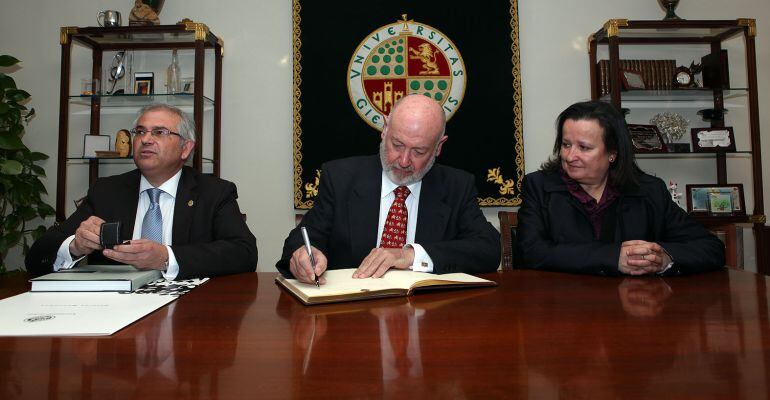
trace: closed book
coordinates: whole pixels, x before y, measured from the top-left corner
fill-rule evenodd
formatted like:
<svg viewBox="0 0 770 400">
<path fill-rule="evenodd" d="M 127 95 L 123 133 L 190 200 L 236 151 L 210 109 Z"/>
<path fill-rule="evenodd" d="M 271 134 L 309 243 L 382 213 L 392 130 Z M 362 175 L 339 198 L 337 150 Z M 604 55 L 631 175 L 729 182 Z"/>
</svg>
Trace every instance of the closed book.
<svg viewBox="0 0 770 400">
<path fill-rule="evenodd" d="M 642 74 L 645 85 L 645 89 L 652 89 L 651 85 L 653 78 L 652 69 L 650 68 L 652 63 L 651 60 L 639 60 L 640 65 L 638 73 Z"/>
<path fill-rule="evenodd" d="M 657 90 L 665 88 L 660 84 L 660 69 L 659 65 L 661 60 L 648 60 L 646 67 L 646 71 L 648 75 L 648 81 L 649 83 L 648 88 L 652 90 Z"/>
<path fill-rule="evenodd" d="M 276 282 L 298 298 L 303 304 L 308 305 L 360 300 L 388 297 L 410 296 L 415 290 L 428 289 L 455 288 L 487 286 L 497 286 L 496 282 L 463 273 L 438 274 L 392 269 L 380 278 L 372 278 L 354 279 L 352 276 L 355 269 L 326 270 L 323 276 L 327 283 L 318 287 L 314 284 L 302 283 L 295 279 L 287 279 L 280 275 L 276 278 Z"/>
<path fill-rule="evenodd" d="M 669 61 L 670 60 L 659 60 L 658 69 L 659 80 L 660 89 L 673 89 L 673 70 Z"/>
<path fill-rule="evenodd" d="M 151 282 L 161 278 L 163 274 L 158 270 L 139 270 L 129 265 L 89 265 L 60 271 L 44 275 L 30 280 L 31 284 L 31 291 L 36 292 L 106 292 L 117 291 L 132 292 Z"/>
<path fill-rule="evenodd" d="M 600 86 L 600 95 L 603 96 L 610 92 L 608 82 L 608 78 L 609 60 L 599 60 L 599 79 L 598 79 Z"/>
</svg>

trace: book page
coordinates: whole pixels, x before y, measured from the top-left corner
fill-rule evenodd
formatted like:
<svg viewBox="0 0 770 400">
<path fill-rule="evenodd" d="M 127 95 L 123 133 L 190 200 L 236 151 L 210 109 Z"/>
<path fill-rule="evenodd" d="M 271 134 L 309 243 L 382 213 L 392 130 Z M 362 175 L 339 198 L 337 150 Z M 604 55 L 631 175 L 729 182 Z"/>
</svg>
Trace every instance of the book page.
<svg viewBox="0 0 770 400">
<path fill-rule="evenodd" d="M 337 270 L 327 270 L 323 276 L 326 280 L 326 284 L 322 285 L 318 288 L 315 284 L 306 284 L 294 279 L 288 279 L 286 280 L 304 294 L 310 298 L 324 296 L 331 296 L 355 293 L 369 291 L 374 291 L 398 288 L 407 290 L 409 286 L 400 287 L 389 280 L 377 278 L 353 279 L 352 275 L 355 269 L 339 269 Z"/>
<path fill-rule="evenodd" d="M 404 270 L 397 270 L 391 269 L 381 278 L 390 282 L 394 286 L 407 289 L 416 287 L 436 285 L 451 284 L 455 283 L 460 284 L 489 283 L 490 281 L 467 274 L 461 273 L 437 274 Z"/>
<path fill-rule="evenodd" d="M 294 279 L 285 280 L 311 299 L 319 297 L 334 296 L 364 292 L 371 292 L 394 289 L 408 290 L 414 286 L 424 286 L 417 283 L 423 282 L 427 285 L 432 285 L 450 283 L 485 283 L 490 281 L 467 274 L 458 273 L 438 275 L 430 273 L 391 269 L 381 278 L 375 278 L 353 279 L 352 275 L 355 269 L 349 269 L 327 270 L 323 276 L 327 282 L 319 288 L 312 284 L 302 283 Z"/>
</svg>

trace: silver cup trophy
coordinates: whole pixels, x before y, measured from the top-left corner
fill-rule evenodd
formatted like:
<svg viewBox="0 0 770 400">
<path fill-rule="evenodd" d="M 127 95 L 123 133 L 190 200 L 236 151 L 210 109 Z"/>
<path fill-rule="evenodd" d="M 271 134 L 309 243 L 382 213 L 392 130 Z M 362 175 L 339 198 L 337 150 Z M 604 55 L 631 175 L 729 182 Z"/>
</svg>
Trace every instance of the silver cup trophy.
<svg viewBox="0 0 770 400">
<path fill-rule="evenodd" d="M 111 10 L 106 10 L 98 13 L 97 16 L 97 21 L 99 26 L 108 27 L 117 27 L 122 25 L 122 20 L 121 15 L 119 11 Z"/>
</svg>

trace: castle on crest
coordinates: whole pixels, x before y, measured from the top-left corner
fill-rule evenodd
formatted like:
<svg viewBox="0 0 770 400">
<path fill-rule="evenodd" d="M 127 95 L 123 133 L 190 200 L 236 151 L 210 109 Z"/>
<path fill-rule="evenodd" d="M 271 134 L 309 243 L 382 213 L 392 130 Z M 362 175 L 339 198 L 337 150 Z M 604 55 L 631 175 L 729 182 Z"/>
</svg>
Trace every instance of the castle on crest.
<svg viewBox="0 0 770 400">
<path fill-rule="evenodd" d="M 372 103 L 380 110 L 387 115 L 390 111 L 394 103 L 404 96 L 404 91 L 393 91 L 393 82 L 387 80 L 384 84 L 384 91 L 376 91 L 372 93 Z"/>
</svg>

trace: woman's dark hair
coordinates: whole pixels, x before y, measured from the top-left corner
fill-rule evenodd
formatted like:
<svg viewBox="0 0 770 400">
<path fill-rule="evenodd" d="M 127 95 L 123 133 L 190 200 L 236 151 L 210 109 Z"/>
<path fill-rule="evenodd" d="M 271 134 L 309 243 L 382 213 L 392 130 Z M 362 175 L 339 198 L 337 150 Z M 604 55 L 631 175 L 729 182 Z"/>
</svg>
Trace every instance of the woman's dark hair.
<svg viewBox="0 0 770 400">
<path fill-rule="evenodd" d="M 560 113 L 556 121 L 557 134 L 553 149 L 553 153 L 549 160 L 542 164 L 541 170 L 550 171 L 559 171 L 561 167 L 560 153 L 563 136 L 563 125 L 568 120 L 595 120 L 603 129 L 603 142 L 608 153 L 616 152 L 616 160 L 609 165 L 608 183 L 612 186 L 619 189 L 633 189 L 639 186 L 638 176 L 642 173 L 635 160 L 630 137 L 624 116 L 616 107 L 609 103 L 598 101 L 587 101 L 573 104 Z"/>
</svg>

